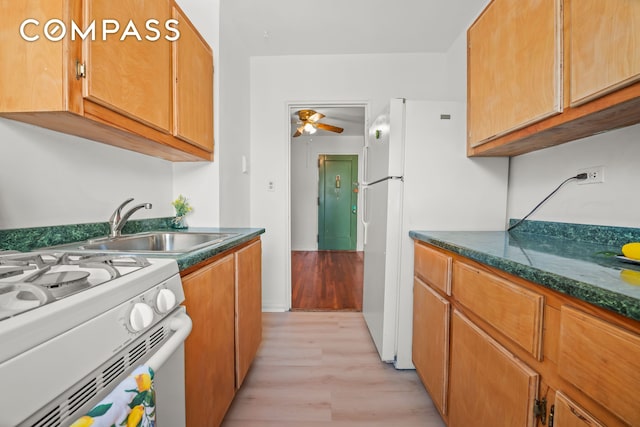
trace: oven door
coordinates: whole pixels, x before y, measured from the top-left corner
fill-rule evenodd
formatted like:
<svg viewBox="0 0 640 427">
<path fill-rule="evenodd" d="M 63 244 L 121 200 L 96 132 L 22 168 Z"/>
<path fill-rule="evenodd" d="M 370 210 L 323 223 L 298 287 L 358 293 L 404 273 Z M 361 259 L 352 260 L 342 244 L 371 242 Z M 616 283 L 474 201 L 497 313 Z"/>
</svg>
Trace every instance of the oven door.
<svg viewBox="0 0 640 427">
<path fill-rule="evenodd" d="M 192 323 L 184 307 L 180 306 L 162 320 L 132 342 L 92 372 L 24 421 L 18 427 L 57 427 L 68 426 L 90 410 L 103 399 L 138 366 L 147 365 L 155 371 L 154 386 L 156 394 L 156 422 L 158 427 L 185 427 L 184 342 L 191 330 Z"/>
</svg>

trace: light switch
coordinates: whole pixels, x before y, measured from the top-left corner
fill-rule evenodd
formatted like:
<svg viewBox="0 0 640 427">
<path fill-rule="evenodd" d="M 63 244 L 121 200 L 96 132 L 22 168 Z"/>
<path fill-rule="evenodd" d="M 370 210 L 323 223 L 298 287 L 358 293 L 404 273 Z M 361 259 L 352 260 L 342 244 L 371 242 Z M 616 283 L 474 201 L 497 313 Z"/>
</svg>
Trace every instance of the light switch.
<svg viewBox="0 0 640 427">
<path fill-rule="evenodd" d="M 242 155 L 241 162 L 242 160 L 241 166 L 241 170 L 243 174 L 247 174 L 248 172 L 247 163 L 247 159 L 245 155 Z"/>
</svg>

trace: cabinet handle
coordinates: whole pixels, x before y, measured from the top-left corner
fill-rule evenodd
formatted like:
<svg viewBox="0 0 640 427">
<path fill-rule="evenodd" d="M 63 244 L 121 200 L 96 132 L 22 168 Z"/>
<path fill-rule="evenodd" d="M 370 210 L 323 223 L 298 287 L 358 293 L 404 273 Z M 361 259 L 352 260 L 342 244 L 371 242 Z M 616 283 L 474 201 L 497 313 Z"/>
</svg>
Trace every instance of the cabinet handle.
<svg viewBox="0 0 640 427">
<path fill-rule="evenodd" d="M 573 415 L 574 415 L 579 419 L 583 421 L 588 422 L 587 418 L 585 418 L 582 414 L 578 413 L 574 407 L 570 406 L 569 408 Z"/>
<path fill-rule="evenodd" d="M 78 80 L 81 78 L 86 78 L 86 63 L 82 63 L 78 60 L 76 60 L 76 79 Z"/>
</svg>

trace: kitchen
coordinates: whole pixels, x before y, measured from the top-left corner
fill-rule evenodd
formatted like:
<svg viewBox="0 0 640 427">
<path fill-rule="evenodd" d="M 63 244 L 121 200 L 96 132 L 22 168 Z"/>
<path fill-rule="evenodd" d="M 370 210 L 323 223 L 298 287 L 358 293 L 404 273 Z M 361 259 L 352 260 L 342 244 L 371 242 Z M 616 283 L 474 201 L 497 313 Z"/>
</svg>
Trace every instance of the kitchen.
<svg viewBox="0 0 640 427">
<path fill-rule="evenodd" d="M 171 201 L 179 194 L 187 194 L 195 209 L 188 222 L 193 226 L 263 227 L 268 231 L 263 237 L 263 310 L 284 312 L 289 306 L 288 272 L 289 242 L 288 148 L 286 103 L 303 100 L 322 101 L 369 101 L 372 118 L 393 96 L 420 99 L 466 101 L 466 29 L 488 2 L 469 2 L 468 18 L 453 35 L 449 34 L 450 46 L 437 52 L 367 53 L 356 55 L 340 55 L 329 52 L 273 56 L 248 52 L 242 29 L 231 17 L 247 5 L 241 2 L 209 2 L 192 0 L 179 3 L 213 48 L 217 71 L 214 84 L 216 159 L 213 163 L 172 163 L 70 136 L 6 120 L 0 121 L 0 139 L 3 144 L 0 229 L 22 228 L 105 221 L 117 203 L 127 197 L 153 203 L 153 210 L 138 212 L 139 218 L 172 216 Z M 505 218 L 521 218 L 562 180 L 584 167 L 606 165 L 605 185 L 566 186 L 533 217 L 535 220 L 636 227 L 639 202 L 630 195 L 629 186 L 638 181 L 638 169 L 634 163 L 640 149 L 636 141 L 640 133 L 637 125 L 527 154 L 511 157 Z M 255 42 L 267 46 L 278 35 L 273 30 L 264 37 L 269 28 L 260 28 L 254 31 Z M 270 181 L 275 182 L 275 192 L 267 192 L 265 184 Z M 243 156 L 248 163 L 247 174 L 242 170 Z M 410 355 L 405 355 L 405 363 L 411 364 Z M 409 329 L 402 332 L 410 339 Z"/>
</svg>

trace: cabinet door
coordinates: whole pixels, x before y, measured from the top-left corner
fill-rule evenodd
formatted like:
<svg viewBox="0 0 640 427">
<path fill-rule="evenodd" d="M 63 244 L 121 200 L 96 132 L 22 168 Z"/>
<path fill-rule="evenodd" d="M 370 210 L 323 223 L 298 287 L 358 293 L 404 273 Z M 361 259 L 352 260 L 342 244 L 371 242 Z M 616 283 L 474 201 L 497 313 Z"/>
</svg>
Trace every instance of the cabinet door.
<svg viewBox="0 0 640 427">
<path fill-rule="evenodd" d="M 417 372 L 426 388 L 429 392 L 435 405 L 442 414 L 446 414 L 447 404 L 447 391 L 449 356 L 449 333 L 450 303 L 427 285 L 415 277 L 414 282 L 413 309 L 413 341 L 412 358 Z"/>
<path fill-rule="evenodd" d="M 570 39 L 571 105 L 578 105 L 632 83 L 640 79 L 640 2 L 636 0 L 575 0 L 570 2 Z"/>
<path fill-rule="evenodd" d="M 185 372 L 187 425 L 196 426 L 207 420 L 207 425 L 219 426 L 235 394 L 234 309 L 234 256 L 230 255 L 183 278 L 183 283 L 186 299 L 185 304 L 193 322 L 193 329 L 185 344 Z"/>
<path fill-rule="evenodd" d="M 261 242 L 258 241 L 236 252 L 236 375 L 236 389 L 240 387 L 256 354 L 262 338 L 262 294 L 261 271 Z"/>
<path fill-rule="evenodd" d="M 174 136 L 201 147 L 209 152 L 213 152 L 213 56 L 210 48 L 187 19 L 178 8 L 173 7 L 173 17 L 180 22 L 180 39 L 173 43 L 174 97 Z"/>
<path fill-rule="evenodd" d="M 2 78 L 0 82 L 0 111 L 10 113 L 28 111 L 59 111 L 64 108 L 63 99 L 64 87 L 63 82 L 65 77 L 63 63 L 65 49 L 68 49 L 69 39 L 65 38 L 58 42 L 51 42 L 45 38 L 42 28 L 48 20 L 54 17 L 62 18 L 67 15 L 63 1 L 22 0 L 18 2 L 3 1 L 0 16 L 0 74 Z M 18 30 L 26 18 L 37 19 L 41 24 L 40 28 L 30 24 L 25 27 L 25 34 L 31 37 L 39 37 L 38 41 L 28 42 L 23 39 Z"/>
<path fill-rule="evenodd" d="M 449 398 L 449 427 L 495 427 L 499 426 L 508 427 L 517 426 L 532 427 L 536 424 L 533 412 L 533 407 L 539 383 L 539 375 L 503 347 L 458 311 L 454 310 L 452 318 L 451 358 Z"/>
<path fill-rule="evenodd" d="M 559 0 L 532 1 L 524 2 L 520 0 L 494 0 L 468 30 L 468 140 L 471 147 L 477 146 L 493 138 L 534 123 L 561 111 L 561 16 Z"/>
<path fill-rule="evenodd" d="M 582 408 L 573 402 L 561 392 L 557 392 L 556 394 L 554 406 L 554 426 L 557 427 L 605 427 Z"/>
<path fill-rule="evenodd" d="M 561 325 L 559 343 L 558 372 L 560 376 L 574 385 L 584 393 L 630 425 L 640 426 L 640 411 L 638 403 L 638 393 L 640 389 L 640 335 L 627 330 L 564 304 L 561 308 Z"/>
<path fill-rule="evenodd" d="M 171 131 L 171 43 L 165 39 L 163 35 L 171 35 L 164 28 L 164 24 L 171 16 L 170 4 L 168 0 L 149 1 L 137 0 L 84 0 L 86 23 L 96 22 L 96 40 L 85 39 L 84 45 L 87 70 L 83 91 L 85 98 L 111 109 L 125 116 L 167 133 Z M 155 19 L 161 23 L 155 28 L 163 34 L 157 41 L 148 41 L 145 36 L 153 37 L 152 33 L 148 32 L 145 25 L 148 19 Z M 107 40 L 103 42 L 102 25 L 105 22 L 117 21 L 121 27 L 118 33 L 107 35 Z M 134 23 L 142 40 L 137 40 L 135 36 L 130 36 L 121 42 L 120 38 L 131 19 Z M 113 24 L 107 24 L 111 29 Z"/>
</svg>

